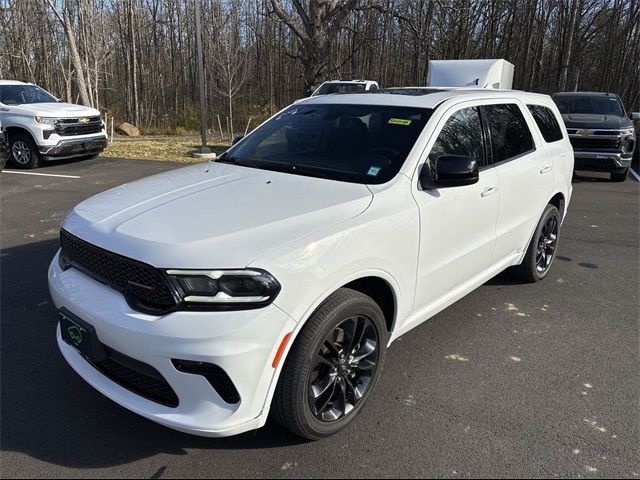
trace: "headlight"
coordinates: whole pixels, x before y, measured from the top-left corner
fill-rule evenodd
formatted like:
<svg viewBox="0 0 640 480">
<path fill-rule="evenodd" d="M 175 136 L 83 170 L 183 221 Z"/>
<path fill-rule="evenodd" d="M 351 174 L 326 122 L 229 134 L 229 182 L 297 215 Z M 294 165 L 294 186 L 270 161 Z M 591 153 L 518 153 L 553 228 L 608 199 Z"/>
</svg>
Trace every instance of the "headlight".
<svg viewBox="0 0 640 480">
<path fill-rule="evenodd" d="M 620 133 L 624 136 L 625 135 L 630 135 L 634 134 L 635 131 L 633 127 L 629 127 L 631 128 L 622 129 Z"/>
<path fill-rule="evenodd" d="M 185 304 L 211 308 L 222 308 L 226 309 L 239 308 L 258 308 L 270 304 L 280 291 L 280 285 L 275 278 L 265 271 L 253 269 L 239 270 L 168 270 L 167 273 L 173 285 Z"/>
<path fill-rule="evenodd" d="M 50 125 L 55 125 L 59 120 L 58 118 L 52 117 L 43 117 L 38 116 L 34 117 L 36 122 L 41 124 Z"/>
</svg>

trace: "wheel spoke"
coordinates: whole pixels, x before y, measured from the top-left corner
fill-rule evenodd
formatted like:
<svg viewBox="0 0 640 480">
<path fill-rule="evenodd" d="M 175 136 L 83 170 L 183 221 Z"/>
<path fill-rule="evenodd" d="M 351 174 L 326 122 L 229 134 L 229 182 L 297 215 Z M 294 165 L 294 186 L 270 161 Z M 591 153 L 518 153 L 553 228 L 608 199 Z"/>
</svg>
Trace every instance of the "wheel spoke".
<svg viewBox="0 0 640 480">
<path fill-rule="evenodd" d="M 366 320 L 360 317 L 355 317 L 353 320 L 354 325 L 354 329 L 351 333 L 351 336 L 348 348 L 347 348 L 345 353 L 350 354 L 354 354 L 354 349 L 358 348 L 361 342 L 365 332 L 366 326 Z"/>
<path fill-rule="evenodd" d="M 329 340 L 325 340 L 324 346 L 335 359 L 337 359 L 339 355 L 339 351 L 338 350 L 333 343 Z"/>
<path fill-rule="evenodd" d="M 354 355 L 351 361 L 352 364 L 357 364 L 371 355 L 376 352 L 377 344 L 371 340 L 367 340 L 361 347 L 359 351 Z"/>
<path fill-rule="evenodd" d="M 337 383 L 335 379 L 331 383 L 330 388 L 326 390 L 322 398 L 318 398 L 318 399 L 315 405 L 316 407 L 316 413 L 321 414 L 329 405 L 334 396 L 335 396 Z M 318 408 L 318 403 L 320 405 Z M 327 396 L 327 392 L 329 393 Z"/>
<path fill-rule="evenodd" d="M 327 392 L 331 387 L 335 384 L 337 376 L 334 374 L 329 374 L 321 383 L 313 384 L 311 385 L 310 392 L 312 398 L 317 399 Z"/>
</svg>

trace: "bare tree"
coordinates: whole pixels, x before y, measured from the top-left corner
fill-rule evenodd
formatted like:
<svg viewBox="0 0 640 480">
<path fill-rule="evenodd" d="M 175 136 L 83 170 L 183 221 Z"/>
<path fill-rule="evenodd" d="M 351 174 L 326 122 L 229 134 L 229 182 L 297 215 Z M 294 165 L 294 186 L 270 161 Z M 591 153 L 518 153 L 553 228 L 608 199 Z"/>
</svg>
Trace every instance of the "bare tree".
<svg viewBox="0 0 640 480">
<path fill-rule="evenodd" d="M 73 9 L 73 4 L 72 0 L 65 0 L 63 9 L 60 11 L 53 0 L 47 0 L 50 7 L 62 25 L 68 42 L 70 59 L 74 66 L 77 85 L 79 93 L 82 103 L 89 106 L 93 105 L 87 86 L 85 71 L 85 66 L 80 55 L 74 31 L 74 26 L 71 20 L 71 13 Z"/>
<path fill-rule="evenodd" d="M 240 4 L 239 0 L 232 0 L 227 11 L 223 6 L 214 10 L 213 17 L 214 27 L 217 32 L 217 39 L 213 48 L 214 53 L 212 58 L 215 74 L 214 89 L 226 99 L 229 122 L 229 133 L 231 139 L 235 135 L 234 124 L 234 100 L 242 89 L 247 78 L 249 54 L 243 46 L 239 29 L 240 20 L 239 16 Z"/>
<path fill-rule="evenodd" d="M 299 40 L 299 53 L 289 53 L 293 57 L 301 61 L 303 66 L 303 75 L 306 92 L 312 87 L 327 67 L 327 55 L 330 48 L 337 38 L 339 32 L 344 26 L 346 21 L 355 9 L 361 6 L 361 0 L 310 0 L 306 6 L 301 0 L 291 0 L 293 11 L 287 11 L 280 0 L 270 0 L 275 15 L 285 23 Z"/>
<path fill-rule="evenodd" d="M 620 94 L 629 109 L 640 110 L 640 0 L 201 0 L 207 105 L 211 122 L 223 111 L 236 130 L 250 118 L 257 122 L 300 97 L 300 92 L 330 78 L 370 78 L 386 85 L 424 85 L 429 59 L 464 58 L 505 58 L 516 65 L 514 88 L 549 93 L 562 89 L 608 91 Z M 144 130 L 197 129 L 198 105 L 193 0 L 0 0 L 0 76 L 38 83 L 59 96 L 107 110 L 118 119 L 139 123 Z"/>
</svg>

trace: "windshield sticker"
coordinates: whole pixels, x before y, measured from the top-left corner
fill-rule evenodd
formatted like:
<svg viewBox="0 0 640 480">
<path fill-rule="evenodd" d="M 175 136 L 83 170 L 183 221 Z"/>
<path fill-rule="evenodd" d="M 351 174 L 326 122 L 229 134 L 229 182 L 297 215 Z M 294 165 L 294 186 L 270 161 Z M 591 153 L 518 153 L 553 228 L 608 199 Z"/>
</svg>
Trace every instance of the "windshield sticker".
<svg viewBox="0 0 640 480">
<path fill-rule="evenodd" d="M 381 169 L 381 167 L 379 167 L 371 166 L 367 174 L 369 176 L 374 176 L 374 177 L 378 175 Z"/>
<path fill-rule="evenodd" d="M 408 126 L 411 125 L 412 121 L 413 120 L 396 118 L 391 118 L 388 123 L 394 125 Z"/>
</svg>

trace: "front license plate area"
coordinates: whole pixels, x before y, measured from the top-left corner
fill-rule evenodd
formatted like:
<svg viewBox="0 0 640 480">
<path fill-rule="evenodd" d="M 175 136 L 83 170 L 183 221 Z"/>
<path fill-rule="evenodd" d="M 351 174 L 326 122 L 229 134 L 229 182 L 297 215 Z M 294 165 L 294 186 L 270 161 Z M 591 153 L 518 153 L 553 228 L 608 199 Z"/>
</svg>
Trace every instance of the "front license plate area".
<svg viewBox="0 0 640 480">
<path fill-rule="evenodd" d="M 93 363 L 104 361 L 107 357 L 103 347 L 98 338 L 95 328 L 64 308 L 59 311 L 61 333 L 63 341 L 71 346 L 81 354 L 84 358 Z"/>
</svg>

